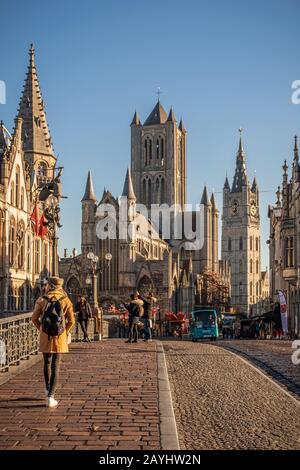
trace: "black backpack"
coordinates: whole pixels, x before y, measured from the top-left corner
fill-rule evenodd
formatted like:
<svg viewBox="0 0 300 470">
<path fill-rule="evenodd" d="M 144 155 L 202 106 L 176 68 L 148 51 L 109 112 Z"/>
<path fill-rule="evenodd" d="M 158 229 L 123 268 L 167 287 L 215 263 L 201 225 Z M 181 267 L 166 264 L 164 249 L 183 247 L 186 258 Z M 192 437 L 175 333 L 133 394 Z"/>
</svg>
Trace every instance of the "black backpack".
<svg viewBox="0 0 300 470">
<path fill-rule="evenodd" d="M 42 331 L 48 335 L 48 341 L 50 337 L 59 336 L 65 331 L 66 327 L 65 317 L 60 301 L 67 296 L 63 296 L 59 299 L 55 299 L 54 297 L 50 298 L 48 296 L 44 296 L 47 302 L 42 319 Z"/>
</svg>

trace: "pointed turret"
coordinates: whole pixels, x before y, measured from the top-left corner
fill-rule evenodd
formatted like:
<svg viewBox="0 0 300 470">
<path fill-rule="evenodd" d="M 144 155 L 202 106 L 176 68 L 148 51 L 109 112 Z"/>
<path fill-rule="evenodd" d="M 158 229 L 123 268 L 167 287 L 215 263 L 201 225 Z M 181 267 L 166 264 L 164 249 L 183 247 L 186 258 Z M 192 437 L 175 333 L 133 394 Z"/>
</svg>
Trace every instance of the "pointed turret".
<svg viewBox="0 0 300 470">
<path fill-rule="evenodd" d="M 292 177 L 294 182 L 300 181 L 299 180 L 299 175 L 300 171 L 299 164 L 299 155 L 297 141 L 297 137 L 295 134 L 294 141 L 294 151 L 293 166 Z"/>
<path fill-rule="evenodd" d="M 52 144 L 52 141 L 48 125 L 39 83 L 36 70 L 35 61 L 35 52 L 32 43 L 29 52 L 29 64 L 21 99 L 19 106 L 18 117 L 23 119 L 22 133 L 23 147 L 25 154 L 32 164 L 34 164 L 36 158 L 47 157 L 52 157 L 54 165 L 56 160 Z"/>
<path fill-rule="evenodd" d="M 141 120 L 140 122 L 139 113 L 138 115 L 137 111 L 135 111 L 131 124 L 132 127 L 133 125 L 137 126 L 141 125 Z"/>
<path fill-rule="evenodd" d="M 182 119 L 181 117 L 180 122 L 178 127 L 181 132 L 186 133 L 186 130 Z"/>
<path fill-rule="evenodd" d="M 11 136 L 5 127 L 3 122 L 1 119 L 0 126 L 0 156 L 9 148 L 11 141 Z"/>
<path fill-rule="evenodd" d="M 127 167 L 127 171 L 123 189 L 122 196 L 128 197 L 126 198 L 129 200 L 136 200 L 136 198 L 133 187 L 130 169 L 128 168 Z"/>
<path fill-rule="evenodd" d="M 246 158 L 244 152 L 242 138 L 242 128 L 239 129 L 240 134 L 239 145 L 236 160 L 236 167 L 234 179 L 233 181 L 232 192 L 240 192 L 242 191 L 242 187 L 247 185 L 248 184 L 248 180 L 246 172 Z"/>
<path fill-rule="evenodd" d="M 210 200 L 212 206 L 212 210 L 215 212 L 218 211 L 215 199 L 214 193 L 213 192 Z"/>
<path fill-rule="evenodd" d="M 256 176 L 254 176 L 253 183 L 252 182 L 251 192 L 253 192 L 253 193 L 257 191 L 258 186 L 256 178 Z"/>
<path fill-rule="evenodd" d="M 225 182 L 224 184 L 224 188 L 222 189 L 226 190 L 230 190 L 230 186 L 229 181 L 227 175 L 226 176 Z"/>
<path fill-rule="evenodd" d="M 85 191 L 82 201 L 94 201 L 94 203 L 97 199 L 95 195 L 94 190 L 92 178 L 91 171 L 89 170 L 87 179 Z"/>
<path fill-rule="evenodd" d="M 161 124 L 165 123 L 167 120 L 167 116 L 166 112 L 161 104 L 159 99 L 154 108 L 144 123 L 144 126 L 150 125 Z"/>
<path fill-rule="evenodd" d="M 176 118 L 172 107 L 171 106 L 170 111 L 168 117 L 167 122 L 171 122 L 176 123 Z"/>
<path fill-rule="evenodd" d="M 201 204 L 205 205 L 206 206 L 210 206 L 211 204 L 208 194 L 207 188 L 206 185 L 205 185 L 202 196 L 201 200 Z"/>
</svg>

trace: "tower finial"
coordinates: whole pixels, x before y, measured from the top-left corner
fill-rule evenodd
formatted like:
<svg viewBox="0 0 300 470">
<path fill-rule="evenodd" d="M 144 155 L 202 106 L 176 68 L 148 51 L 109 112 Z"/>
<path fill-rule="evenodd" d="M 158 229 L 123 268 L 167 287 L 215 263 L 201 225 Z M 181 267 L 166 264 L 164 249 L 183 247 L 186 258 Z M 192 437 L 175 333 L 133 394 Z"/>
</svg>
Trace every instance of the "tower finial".
<svg viewBox="0 0 300 470">
<path fill-rule="evenodd" d="M 242 136 L 243 129 L 241 126 L 238 130 L 240 135 L 239 144 L 239 153 L 242 153 L 243 151 Z"/>
<path fill-rule="evenodd" d="M 158 95 L 158 102 L 160 102 L 161 89 L 158 85 L 157 90 L 156 94 Z"/>
<path fill-rule="evenodd" d="M 294 137 L 294 151 L 295 155 L 297 153 L 298 155 L 298 146 L 297 142 L 298 138 L 296 134 Z"/>
</svg>

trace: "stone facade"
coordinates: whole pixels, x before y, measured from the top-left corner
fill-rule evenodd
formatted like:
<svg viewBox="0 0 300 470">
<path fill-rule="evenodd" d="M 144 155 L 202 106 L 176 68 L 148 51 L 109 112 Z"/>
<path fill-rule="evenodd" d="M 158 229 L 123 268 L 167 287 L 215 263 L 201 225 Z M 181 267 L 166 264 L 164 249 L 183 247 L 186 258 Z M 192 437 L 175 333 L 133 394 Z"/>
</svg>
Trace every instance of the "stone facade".
<svg viewBox="0 0 300 470">
<path fill-rule="evenodd" d="M 261 246 L 259 200 L 259 190 L 255 177 L 251 186 L 246 171 L 246 160 L 241 135 L 236 160 L 236 167 L 232 187 L 229 184 L 228 178 L 226 177 L 223 193 L 222 241 L 222 259 L 230 264 L 231 274 L 231 305 L 240 312 L 251 313 L 254 305 L 261 301 L 266 290 L 265 286 L 266 280 L 264 275 L 262 283 L 261 262 Z"/>
<path fill-rule="evenodd" d="M 142 126 L 139 116 L 135 113 L 131 126 L 131 164 L 126 176 L 122 195 L 126 200 L 126 210 L 129 221 L 135 232 L 135 239 L 123 239 L 120 233 L 122 227 L 118 226 L 115 238 L 98 239 L 97 230 L 108 214 L 100 214 L 98 209 L 106 205 L 114 209 L 117 219 L 121 210 L 121 198 L 115 198 L 108 189 L 104 191 L 102 196 L 98 202 L 94 192 L 91 173 L 89 173 L 82 202 L 81 246 L 82 252 L 80 256 L 62 259 L 60 263 L 60 271 L 65 280 L 66 289 L 75 296 L 75 292 L 88 292 L 86 281 L 91 269 L 87 254 L 91 251 L 99 257 L 98 284 L 98 297 L 102 304 L 111 302 L 117 304 L 135 290 L 144 291 L 152 289 L 159 298 L 159 305 L 162 311 L 171 310 L 189 312 L 193 307 L 196 299 L 200 299 L 203 292 L 203 283 L 199 282 L 199 276 L 203 273 L 213 274 L 226 285 L 227 301 L 230 289 L 228 264 L 223 263 L 219 269 L 218 250 L 218 210 L 216 206 L 214 195 L 209 196 L 205 186 L 201 200 L 204 224 L 204 245 L 195 250 L 186 249 L 186 241 L 184 237 L 179 239 L 162 239 L 160 227 L 151 220 L 151 213 L 144 215 L 138 205 L 143 204 L 149 209 L 152 204 L 165 204 L 178 207 L 171 221 L 173 226 L 183 217 L 186 201 L 186 132 L 182 119 L 178 126 L 172 108 L 168 116 L 159 100 Z M 105 258 L 108 252 L 112 255 L 110 262 Z M 195 219 L 196 213 L 191 212 L 190 217 Z"/>
<path fill-rule="evenodd" d="M 297 140 L 295 136 L 294 149 L 294 154 L 290 179 L 288 179 L 288 166 L 285 160 L 283 167 L 283 177 L 281 186 L 278 187 L 277 194 L 277 201 L 273 206 L 269 206 L 268 214 L 270 221 L 269 255 L 270 265 L 270 295 L 274 302 L 278 302 L 278 289 L 284 292 L 287 299 L 289 331 L 293 334 L 299 336 L 300 332 L 300 285 L 299 281 L 300 259 L 300 241 L 299 237 L 300 215 L 300 177 L 299 154 Z"/>
<path fill-rule="evenodd" d="M 46 235 L 42 238 L 36 234 L 36 229 L 31 217 L 35 204 L 38 185 L 53 178 L 56 159 L 53 149 L 36 71 L 33 45 L 29 52 L 29 64 L 12 137 L 1 120 L 0 127 L 0 316 L 31 310 L 34 300 L 40 293 L 39 280 L 49 274 L 52 264 L 52 240 Z M 38 203 L 37 210 L 40 219 L 42 207 Z"/>
</svg>

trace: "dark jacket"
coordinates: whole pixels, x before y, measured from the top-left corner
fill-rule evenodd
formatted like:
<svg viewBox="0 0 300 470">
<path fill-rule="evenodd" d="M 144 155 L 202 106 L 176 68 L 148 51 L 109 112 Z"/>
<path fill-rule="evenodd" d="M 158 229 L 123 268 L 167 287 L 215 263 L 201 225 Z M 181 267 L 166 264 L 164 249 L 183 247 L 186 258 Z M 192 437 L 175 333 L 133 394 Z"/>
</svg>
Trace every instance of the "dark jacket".
<svg viewBox="0 0 300 470">
<path fill-rule="evenodd" d="M 84 303 L 79 303 L 79 302 L 76 304 L 75 311 L 78 312 L 78 319 L 79 321 L 84 320 L 91 318 L 92 318 L 92 310 L 90 304 L 86 301 L 82 302 Z"/>
<path fill-rule="evenodd" d="M 146 319 L 152 319 L 152 309 L 156 300 L 156 298 L 152 297 L 143 298 L 141 295 L 140 298 L 143 301 L 144 305 L 144 313 L 143 317 Z"/>
<path fill-rule="evenodd" d="M 138 299 L 136 300 L 134 300 L 129 303 L 124 303 L 125 308 L 126 308 L 129 313 L 129 322 L 132 321 L 133 317 L 140 317 L 141 315 L 141 308 L 143 305 L 143 301 Z"/>
</svg>

